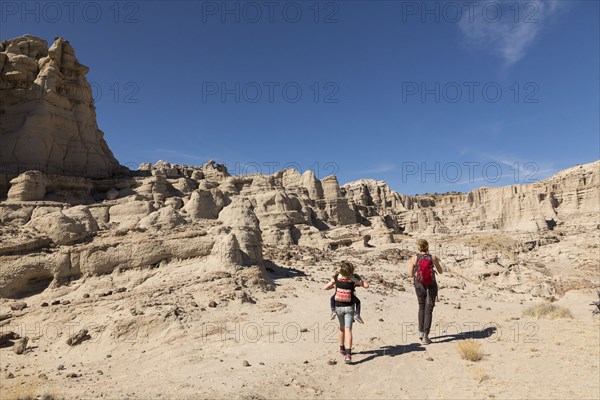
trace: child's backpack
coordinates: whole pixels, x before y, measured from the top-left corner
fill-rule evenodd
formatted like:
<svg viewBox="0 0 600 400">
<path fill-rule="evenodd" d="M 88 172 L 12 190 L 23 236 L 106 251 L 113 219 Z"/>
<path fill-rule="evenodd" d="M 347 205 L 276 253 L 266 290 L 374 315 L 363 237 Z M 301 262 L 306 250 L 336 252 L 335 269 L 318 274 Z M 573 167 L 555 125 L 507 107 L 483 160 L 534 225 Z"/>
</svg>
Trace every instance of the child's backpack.
<svg viewBox="0 0 600 400">
<path fill-rule="evenodd" d="M 339 277 L 334 277 L 336 282 L 335 301 L 345 303 L 349 303 L 351 302 L 354 283 L 351 279 Z"/>
<path fill-rule="evenodd" d="M 429 254 L 417 254 L 417 258 L 415 264 L 416 273 L 415 274 L 415 281 L 424 285 L 434 285 L 435 283 L 434 266 L 432 256 Z"/>
</svg>

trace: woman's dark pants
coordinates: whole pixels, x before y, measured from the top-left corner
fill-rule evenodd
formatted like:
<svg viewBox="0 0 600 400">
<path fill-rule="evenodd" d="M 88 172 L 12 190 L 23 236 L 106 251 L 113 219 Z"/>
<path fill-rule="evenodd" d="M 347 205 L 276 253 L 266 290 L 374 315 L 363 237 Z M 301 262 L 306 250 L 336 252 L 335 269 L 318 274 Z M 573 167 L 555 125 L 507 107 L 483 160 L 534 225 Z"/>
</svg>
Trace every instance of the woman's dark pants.
<svg viewBox="0 0 600 400">
<path fill-rule="evenodd" d="M 438 289 L 436 285 L 431 285 L 425 286 L 419 283 L 415 284 L 415 289 L 417 296 L 419 305 L 418 320 L 419 332 L 424 332 L 426 336 L 429 334 L 432 322 L 432 314 Z"/>
</svg>

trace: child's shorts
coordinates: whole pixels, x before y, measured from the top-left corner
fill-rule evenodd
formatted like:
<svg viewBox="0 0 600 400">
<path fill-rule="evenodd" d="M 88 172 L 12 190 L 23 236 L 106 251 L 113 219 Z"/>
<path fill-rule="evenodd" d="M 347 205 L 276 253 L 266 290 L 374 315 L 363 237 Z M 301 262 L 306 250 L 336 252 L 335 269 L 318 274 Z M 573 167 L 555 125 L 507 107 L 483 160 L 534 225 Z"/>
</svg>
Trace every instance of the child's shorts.
<svg viewBox="0 0 600 400">
<path fill-rule="evenodd" d="M 350 328 L 351 330 L 355 311 L 353 304 L 352 306 L 336 307 L 335 310 L 336 314 L 337 314 L 340 325 L 340 327 Z"/>
</svg>

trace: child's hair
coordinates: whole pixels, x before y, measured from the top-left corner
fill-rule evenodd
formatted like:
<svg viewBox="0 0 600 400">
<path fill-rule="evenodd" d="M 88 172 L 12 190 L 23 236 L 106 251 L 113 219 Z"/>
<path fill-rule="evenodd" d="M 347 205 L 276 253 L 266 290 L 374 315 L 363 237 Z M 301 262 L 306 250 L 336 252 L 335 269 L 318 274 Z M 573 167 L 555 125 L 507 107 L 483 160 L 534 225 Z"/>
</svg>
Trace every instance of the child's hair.
<svg viewBox="0 0 600 400">
<path fill-rule="evenodd" d="M 340 269 L 339 273 L 343 276 L 347 277 L 351 277 L 354 274 L 355 266 L 351 263 L 347 261 L 341 261 L 340 265 Z"/>
<path fill-rule="evenodd" d="M 418 250 L 422 252 L 428 252 L 429 248 L 429 244 L 428 244 L 427 240 L 423 239 L 419 239 L 421 240 L 418 240 Z"/>
</svg>

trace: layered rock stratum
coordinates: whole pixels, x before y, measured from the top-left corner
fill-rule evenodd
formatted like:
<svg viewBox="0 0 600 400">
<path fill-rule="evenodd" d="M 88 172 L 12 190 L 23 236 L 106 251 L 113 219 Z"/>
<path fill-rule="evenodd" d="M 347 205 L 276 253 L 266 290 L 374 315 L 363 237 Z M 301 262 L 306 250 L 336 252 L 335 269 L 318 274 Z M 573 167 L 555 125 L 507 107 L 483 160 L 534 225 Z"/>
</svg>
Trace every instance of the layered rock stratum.
<svg viewBox="0 0 600 400">
<path fill-rule="evenodd" d="M 600 162 L 573 167 L 535 184 L 479 189 L 469 193 L 428 196 L 406 196 L 393 191 L 382 181 L 363 180 L 339 186 L 334 176 L 318 180 L 310 170 L 303 174 L 291 169 L 268 175 L 229 176 L 225 166 L 211 161 L 200 167 L 174 165 L 164 162 L 145 165 L 133 176 L 110 180 L 47 175 L 39 171 L 27 171 L 11 181 L 7 199 L 0 203 L 1 240 L 0 255 L 4 267 L 0 273 L 0 296 L 13 296 L 26 292 L 38 282 L 56 285 L 74 278 L 110 272 L 115 268 L 148 267 L 167 260 L 209 256 L 223 246 L 239 254 L 226 256 L 241 265 L 257 265 L 264 261 L 263 245 L 287 248 L 296 246 L 325 250 L 333 250 L 350 246 L 368 246 L 400 243 L 414 235 L 449 237 L 465 235 L 514 235 L 534 242 L 546 238 L 559 242 L 564 235 L 598 234 L 599 174 Z M 586 260 L 592 263 L 596 254 L 590 254 Z"/>
</svg>

